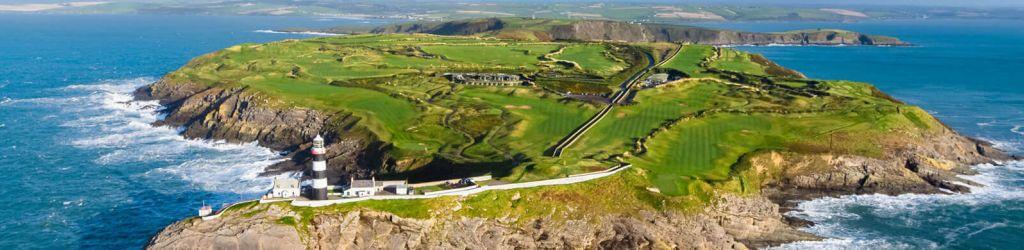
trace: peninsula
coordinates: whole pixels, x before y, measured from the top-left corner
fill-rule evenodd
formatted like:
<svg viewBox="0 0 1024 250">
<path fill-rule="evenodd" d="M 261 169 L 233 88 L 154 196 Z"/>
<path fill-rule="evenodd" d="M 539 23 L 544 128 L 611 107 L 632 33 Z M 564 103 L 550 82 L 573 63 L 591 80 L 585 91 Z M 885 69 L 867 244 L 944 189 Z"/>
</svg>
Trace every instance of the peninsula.
<svg viewBox="0 0 1024 250">
<path fill-rule="evenodd" d="M 198 57 L 136 93 L 136 98 L 158 100 L 166 107 L 167 117 L 156 125 L 184 126 L 184 137 L 250 142 L 289 153 L 290 160 L 266 168 L 266 175 L 300 170 L 309 179 L 325 179 L 329 186 L 356 188 L 358 180 L 401 180 L 419 183 L 488 175 L 494 179 L 475 185 L 492 188 L 478 192 L 425 198 L 366 200 L 314 207 L 285 202 L 243 202 L 222 210 L 214 220 L 188 218 L 169 226 L 151 239 L 148 249 L 217 248 L 331 249 L 410 248 L 752 248 L 820 238 L 796 229 L 804 223 L 781 215 L 797 200 L 831 195 L 969 192 L 973 183 L 956 175 L 972 173 L 971 164 L 994 163 L 1011 158 L 984 142 L 961 136 L 920 108 L 900 102 L 866 83 L 812 79 L 756 54 L 702 44 L 719 39 L 662 27 L 610 23 L 545 20 L 549 24 L 531 24 L 529 19 L 466 20 L 460 28 L 392 26 L 364 34 L 238 45 Z M 595 174 L 601 176 L 557 185 L 526 185 L 522 188 L 499 188 L 510 185 Z M 421 187 L 408 192 L 431 193 L 446 187 Z M 677 34 L 705 40 L 677 40 Z"/>
<path fill-rule="evenodd" d="M 287 29 L 282 32 L 313 32 L 343 34 L 354 34 L 369 33 L 380 34 L 403 33 L 424 33 L 440 35 L 468 35 L 522 40 L 543 41 L 570 40 L 579 41 L 650 42 L 666 42 L 717 45 L 862 45 L 885 46 L 904 46 L 909 44 L 893 37 L 863 34 L 851 31 L 832 29 L 817 29 L 770 33 L 747 32 L 658 23 L 640 23 L 605 20 L 576 20 L 506 17 L 461 20 L 438 22 L 415 22 L 368 28 L 350 27 L 346 26 L 323 29 Z"/>
</svg>

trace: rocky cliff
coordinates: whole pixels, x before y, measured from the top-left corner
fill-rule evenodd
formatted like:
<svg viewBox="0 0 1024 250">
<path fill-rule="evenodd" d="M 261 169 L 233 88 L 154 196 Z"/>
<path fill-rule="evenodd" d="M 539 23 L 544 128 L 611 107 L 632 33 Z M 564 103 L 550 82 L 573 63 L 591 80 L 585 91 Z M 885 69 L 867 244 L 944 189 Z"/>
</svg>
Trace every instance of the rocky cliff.
<svg viewBox="0 0 1024 250">
<path fill-rule="evenodd" d="M 976 174 L 969 166 L 973 165 L 1019 159 L 1015 156 L 1009 156 L 994 148 L 990 144 L 962 136 L 947 128 L 943 128 L 941 133 L 921 136 L 923 137 L 913 142 L 902 140 L 880 141 L 890 149 L 880 158 L 826 153 L 811 153 L 771 152 L 759 154 L 748 159 L 753 171 L 765 179 L 763 195 L 783 206 L 784 210 L 792 208 L 797 201 L 829 196 L 856 194 L 883 194 L 894 195 L 910 193 L 931 194 L 963 193 L 970 192 L 971 186 L 980 185 L 956 176 Z"/>
<path fill-rule="evenodd" d="M 745 249 L 749 246 L 764 246 L 772 243 L 819 239 L 812 235 L 795 230 L 784 223 L 776 205 L 763 198 L 730 196 L 719 197 L 704 210 L 693 213 L 639 211 L 634 215 L 608 215 L 585 219 L 557 220 L 542 218 L 522 223 L 513 223 L 511 217 L 504 220 L 440 215 L 429 219 L 403 218 L 392 214 L 367 210 L 360 210 L 338 213 L 313 214 L 308 225 L 294 224 L 288 222 L 301 219 L 302 213 L 297 213 L 284 205 L 254 205 L 232 212 L 233 216 L 211 221 L 192 219 L 173 224 L 151 239 L 148 247 L 152 249 L 423 249 L 572 249 L 595 248 L 618 249 L 654 248 L 665 249 Z M 254 216 L 236 216 L 253 212 Z"/>
<path fill-rule="evenodd" d="M 600 20 L 585 20 L 562 22 L 515 18 L 488 18 L 484 19 L 463 20 L 443 22 L 402 24 L 381 26 L 369 31 L 371 33 L 425 33 L 441 35 L 489 35 L 501 37 L 514 36 L 513 33 L 529 32 L 531 38 L 542 40 L 622 41 L 627 42 L 679 42 L 716 45 L 758 45 L 777 44 L 800 45 L 908 45 L 893 37 L 869 35 L 848 31 L 827 29 L 805 30 L 777 33 L 745 32 L 666 24 L 647 24 Z M 325 31 L 342 33 L 349 32 L 343 28 L 333 28 Z M 524 26 L 523 21 L 531 24 L 528 29 Z M 536 25 L 539 21 L 543 25 Z"/>
<path fill-rule="evenodd" d="M 347 178 L 350 174 L 360 178 L 370 176 L 387 158 L 383 153 L 382 145 L 369 133 L 356 125 L 357 118 L 345 113 L 327 114 L 307 108 L 276 108 L 264 99 L 242 87 L 228 88 L 210 87 L 206 85 L 188 82 L 173 82 L 166 78 L 139 89 L 134 95 L 141 100 L 159 100 L 166 108 L 166 117 L 154 125 L 183 127 L 182 135 L 187 138 L 200 139 L 215 139 L 241 143 L 256 142 L 262 146 L 288 153 L 287 157 L 291 159 L 268 167 L 264 173 L 270 174 L 285 171 L 303 170 L 308 160 L 308 141 L 318 133 L 323 133 L 328 142 L 328 172 L 332 182 Z"/>
</svg>

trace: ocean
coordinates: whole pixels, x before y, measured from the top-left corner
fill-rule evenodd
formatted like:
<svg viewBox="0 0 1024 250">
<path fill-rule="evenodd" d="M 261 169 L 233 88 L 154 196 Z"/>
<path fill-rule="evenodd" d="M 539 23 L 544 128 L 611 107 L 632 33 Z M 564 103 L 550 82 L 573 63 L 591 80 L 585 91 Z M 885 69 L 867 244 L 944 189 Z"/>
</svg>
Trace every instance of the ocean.
<svg viewBox="0 0 1024 250">
<path fill-rule="evenodd" d="M 260 30 L 296 27 L 324 27 L 365 21 L 309 18 L 124 15 L 58 15 L 0 14 L 0 127 L 0 174 L 0 249 L 111 249 L 140 248 L 164 226 L 191 215 L 204 203 L 214 205 L 257 197 L 270 186 L 270 178 L 256 176 L 262 168 L 281 159 L 280 153 L 253 145 L 183 139 L 175 128 L 149 126 L 159 118 L 154 102 L 132 102 L 132 91 L 181 66 L 193 57 L 240 43 L 311 37 L 307 35 L 256 32 Z"/>
<path fill-rule="evenodd" d="M 292 27 L 321 27 L 368 22 L 357 20 L 281 17 L 215 17 L 209 16 L 0 14 L 0 113 L 0 201 L 0 249 L 111 249 L 140 248 L 164 226 L 191 215 L 202 203 L 215 205 L 259 196 L 269 185 L 269 178 L 256 176 L 263 167 L 281 160 L 281 154 L 255 145 L 183 139 L 175 128 L 148 126 L 159 118 L 156 102 L 131 102 L 131 92 L 186 63 L 190 58 L 239 43 L 310 37 L 302 34 L 281 34 L 258 31 Z M 925 108 L 962 133 L 996 142 L 1001 148 L 1020 153 L 1024 140 L 1024 63 L 1024 23 L 1017 21 L 957 21 L 923 20 L 856 23 L 737 23 L 705 25 L 762 31 L 819 27 L 836 27 L 897 36 L 919 46 L 901 47 L 740 47 L 761 54 L 815 78 L 867 81 L 905 101 Z M 829 241 L 792 243 L 781 248 L 1016 248 L 1024 231 L 1024 165 L 1015 163 L 1003 166 L 977 166 L 982 173 L 968 178 L 988 185 L 966 195 L 851 196 L 810 201 L 800 204 L 804 211 L 793 214 L 818 223 L 807 231 L 830 237 Z"/>
</svg>

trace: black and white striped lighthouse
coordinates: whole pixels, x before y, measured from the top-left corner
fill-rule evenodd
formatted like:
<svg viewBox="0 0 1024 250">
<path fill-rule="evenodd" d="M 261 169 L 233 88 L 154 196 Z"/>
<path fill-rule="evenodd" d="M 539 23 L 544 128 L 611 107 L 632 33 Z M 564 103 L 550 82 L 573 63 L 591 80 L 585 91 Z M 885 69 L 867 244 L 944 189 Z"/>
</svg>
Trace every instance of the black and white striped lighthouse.
<svg viewBox="0 0 1024 250">
<path fill-rule="evenodd" d="M 324 144 L 324 139 L 318 134 L 313 141 L 313 145 L 311 149 L 311 152 L 313 156 L 312 169 L 312 178 L 313 180 L 312 185 L 313 191 L 312 200 L 327 200 L 328 190 L 326 171 L 326 163 L 325 156 L 326 150 Z"/>
</svg>

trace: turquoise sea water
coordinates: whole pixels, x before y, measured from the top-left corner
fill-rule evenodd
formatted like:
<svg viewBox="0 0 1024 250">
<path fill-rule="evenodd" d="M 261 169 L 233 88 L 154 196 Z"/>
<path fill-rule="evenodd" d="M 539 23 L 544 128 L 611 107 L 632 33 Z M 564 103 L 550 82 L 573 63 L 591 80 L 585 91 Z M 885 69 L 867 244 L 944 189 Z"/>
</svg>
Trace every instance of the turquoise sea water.
<svg viewBox="0 0 1024 250">
<path fill-rule="evenodd" d="M 268 186 L 269 179 L 255 176 L 262 167 L 280 159 L 278 153 L 255 146 L 181 139 L 174 128 L 154 128 L 147 124 L 160 118 L 155 103 L 131 102 L 130 91 L 160 77 L 198 55 L 243 42 L 261 42 L 306 36 L 262 33 L 254 30 L 301 26 L 317 27 L 362 21 L 326 20 L 303 18 L 103 15 L 97 16 L 34 15 L 0 14 L 0 127 L 0 216 L 0 249 L 116 249 L 140 247 L 163 226 L 190 215 L 204 202 L 214 204 L 255 197 Z M 920 45 L 916 47 L 745 47 L 814 77 L 868 81 L 908 102 L 921 106 L 963 133 L 996 141 L 1001 147 L 1019 152 L 1024 140 L 1021 127 L 1024 123 L 1024 24 L 1005 21 L 902 21 L 858 24 L 780 23 L 705 24 L 766 31 L 796 28 L 839 27 L 875 33 L 895 35 Z M 1021 244 L 1024 203 L 1024 165 L 979 166 L 983 174 L 969 178 L 989 185 L 970 195 L 936 196 L 856 196 L 810 201 L 800 206 L 806 211 L 795 214 L 819 223 L 806 230 L 835 238 L 822 242 L 790 244 L 787 248 L 1014 248 Z"/>
</svg>

